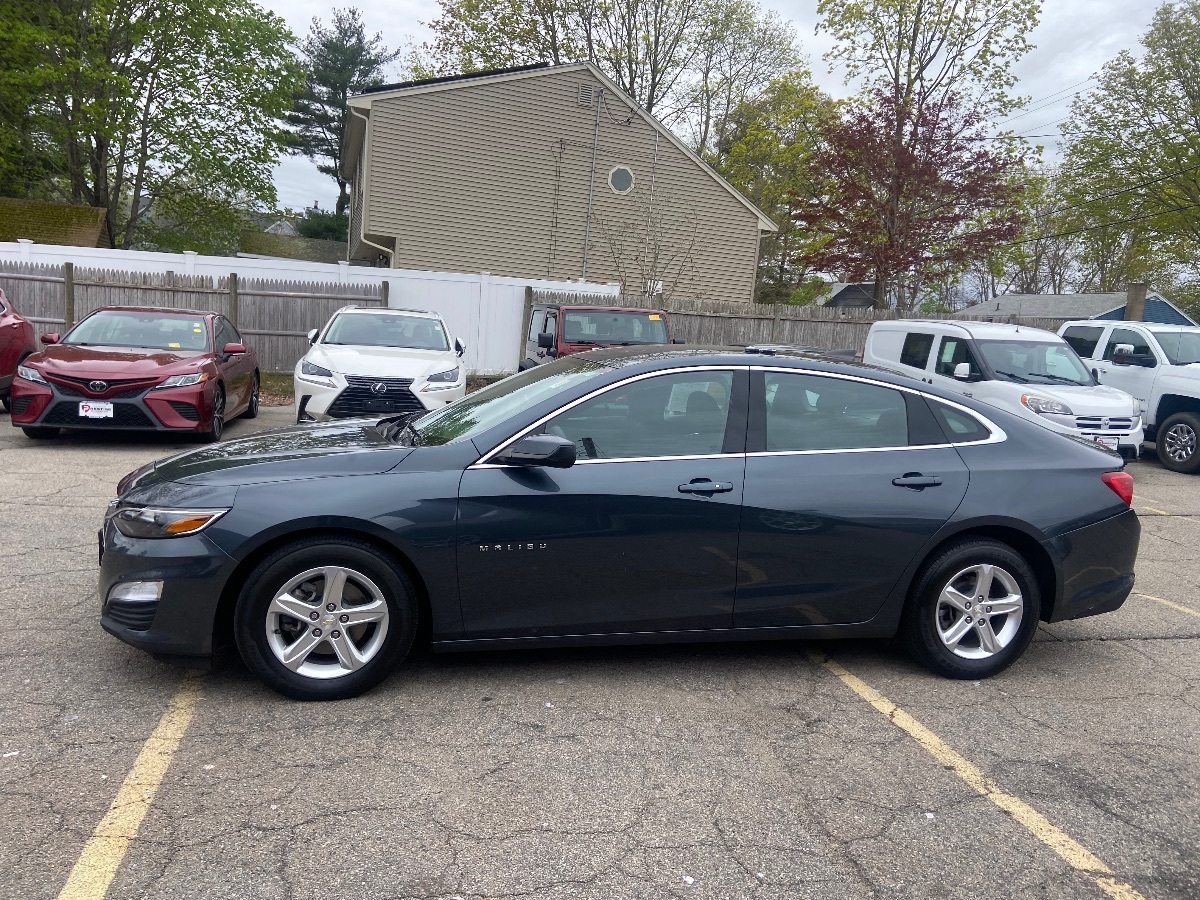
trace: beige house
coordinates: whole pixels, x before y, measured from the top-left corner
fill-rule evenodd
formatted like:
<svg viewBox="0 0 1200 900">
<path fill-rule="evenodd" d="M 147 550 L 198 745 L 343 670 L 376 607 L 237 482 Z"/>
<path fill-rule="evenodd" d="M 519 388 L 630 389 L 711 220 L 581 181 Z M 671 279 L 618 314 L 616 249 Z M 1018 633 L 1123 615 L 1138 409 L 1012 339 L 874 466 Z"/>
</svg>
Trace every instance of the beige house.
<svg viewBox="0 0 1200 900">
<path fill-rule="evenodd" d="M 381 87 L 352 98 L 341 172 L 353 183 L 349 259 L 378 261 L 395 268 L 491 273 L 519 277 L 621 282 L 625 295 L 660 294 L 664 297 L 751 301 L 754 292 L 760 235 L 777 226 L 591 64 L 576 63 L 556 66 L 543 65 Z"/>
</svg>

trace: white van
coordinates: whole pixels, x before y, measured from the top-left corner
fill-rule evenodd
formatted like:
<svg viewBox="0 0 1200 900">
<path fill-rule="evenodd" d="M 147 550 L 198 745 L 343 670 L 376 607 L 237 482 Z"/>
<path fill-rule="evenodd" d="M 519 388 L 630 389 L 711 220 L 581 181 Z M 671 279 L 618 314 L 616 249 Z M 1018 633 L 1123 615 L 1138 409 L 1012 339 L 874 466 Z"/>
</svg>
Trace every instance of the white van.
<svg viewBox="0 0 1200 900">
<path fill-rule="evenodd" d="M 989 403 L 1055 430 L 1094 441 L 1136 459 L 1144 439 L 1140 403 L 1124 391 L 1099 384 L 1068 343 L 1056 334 L 1038 329 L 998 323 L 903 320 L 874 323 L 869 331 L 863 361 Z"/>
</svg>

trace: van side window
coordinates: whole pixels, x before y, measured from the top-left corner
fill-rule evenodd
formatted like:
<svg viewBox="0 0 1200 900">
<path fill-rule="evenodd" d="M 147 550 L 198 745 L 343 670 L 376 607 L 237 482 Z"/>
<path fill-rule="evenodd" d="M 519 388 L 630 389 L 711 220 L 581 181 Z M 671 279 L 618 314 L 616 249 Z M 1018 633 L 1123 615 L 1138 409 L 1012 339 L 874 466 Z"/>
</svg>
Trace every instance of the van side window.
<svg viewBox="0 0 1200 900">
<path fill-rule="evenodd" d="M 934 335 L 925 333 L 910 332 L 905 338 L 900 357 L 901 364 L 921 369 L 925 369 L 934 341 Z"/>
<path fill-rule="evenodd" d="M 953 377 L 955 368 L 959 364 L 965 362 L 969 364 L 971 373 L 976 375 L 981 373 L 981 369 L 965 339 L 956 337 L 943 337 L 935 365 L 935 373 L 947 377 Z"/>
<path fill-rule="evenodd" d="M 1103 327 L 1081 326 L 1073 326 L 1066 329 L 1062 336 L 1081 358 L 1092 358 L 1098 342 L 1103 332 Z"/>
<path fill-rule="evenodd" d="M 1116 346 L 1125 343 L 1133 346 L 1133 356 L 1145 355 L 1151 356 L 1152 352 L 1146 339 L 1136 332 L 1129 329 L 1115 328 L 1112 333 L 1106 347 L 1104 355 L 1104 360 L 1112 360 Z"/>
</svg>

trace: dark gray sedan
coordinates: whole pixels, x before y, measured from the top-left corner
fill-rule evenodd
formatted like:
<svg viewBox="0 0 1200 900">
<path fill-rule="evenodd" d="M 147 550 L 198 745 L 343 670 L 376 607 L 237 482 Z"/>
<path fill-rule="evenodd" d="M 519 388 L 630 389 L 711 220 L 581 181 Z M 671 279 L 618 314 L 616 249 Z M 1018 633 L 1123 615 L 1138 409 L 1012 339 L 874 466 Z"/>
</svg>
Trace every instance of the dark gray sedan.
<svg viewBox="0 0 1200 900">
<path fill-rule="evenodd" d="M 397 669 L 417 639 L 438 651 L 605 643 L 901 636 L 915 658 L 942 676 L 975 679 L 998 673 L 1022 655 L 1038 623 L 1114 611 L 1131 592 L 1140 525 L 1130 506 L 1133 485 L 1120 457 L 985 405 L 862 365 L 783 352 L 631 347 L 587 353 L 534 368 L 421 417 L 344 421 L 258 435 L 164 459 L 123 478 L 101 531 L 102 626 L 116 637 L 154 654 L 196 665 L 230 632 L 248 666 L 277 691 L 301 699 L 338 699 L 367 691 Z"/>
</svg>

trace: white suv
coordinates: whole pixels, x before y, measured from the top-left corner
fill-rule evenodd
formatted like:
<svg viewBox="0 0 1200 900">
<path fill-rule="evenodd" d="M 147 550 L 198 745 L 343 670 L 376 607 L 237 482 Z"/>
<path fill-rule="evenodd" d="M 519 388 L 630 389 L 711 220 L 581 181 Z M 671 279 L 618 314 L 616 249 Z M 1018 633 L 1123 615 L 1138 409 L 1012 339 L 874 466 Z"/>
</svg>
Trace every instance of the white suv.
<svg viewBox="0 0 1200 900">
<path fill-rule="evenodd" d="M 464 396 L 466 381 L 460 358 L 466 350 L 458 340 L 452 340 L 441 318 L 432 312 L 372 307 L 364 308 L 349 306 L 337 311 L 321 332 L 314 330 L 308 334 L 311 347 L 294 369 L 295 402 L 297 422 L 376 415 L 383 416 L 435 409 Z"/>
<path fill-rule="evenodd" d="M 873 323 L 868 335 L 864 361 L 996 406 L 1057 431 L 1094 441 L 1136 459 L 1143 441 L 1140 403 L 1124 391 L 1098 383 L 1073 349 L 1057 334 L 1039 329 L 995 323 L 903 320 Z"/>
</svg>

